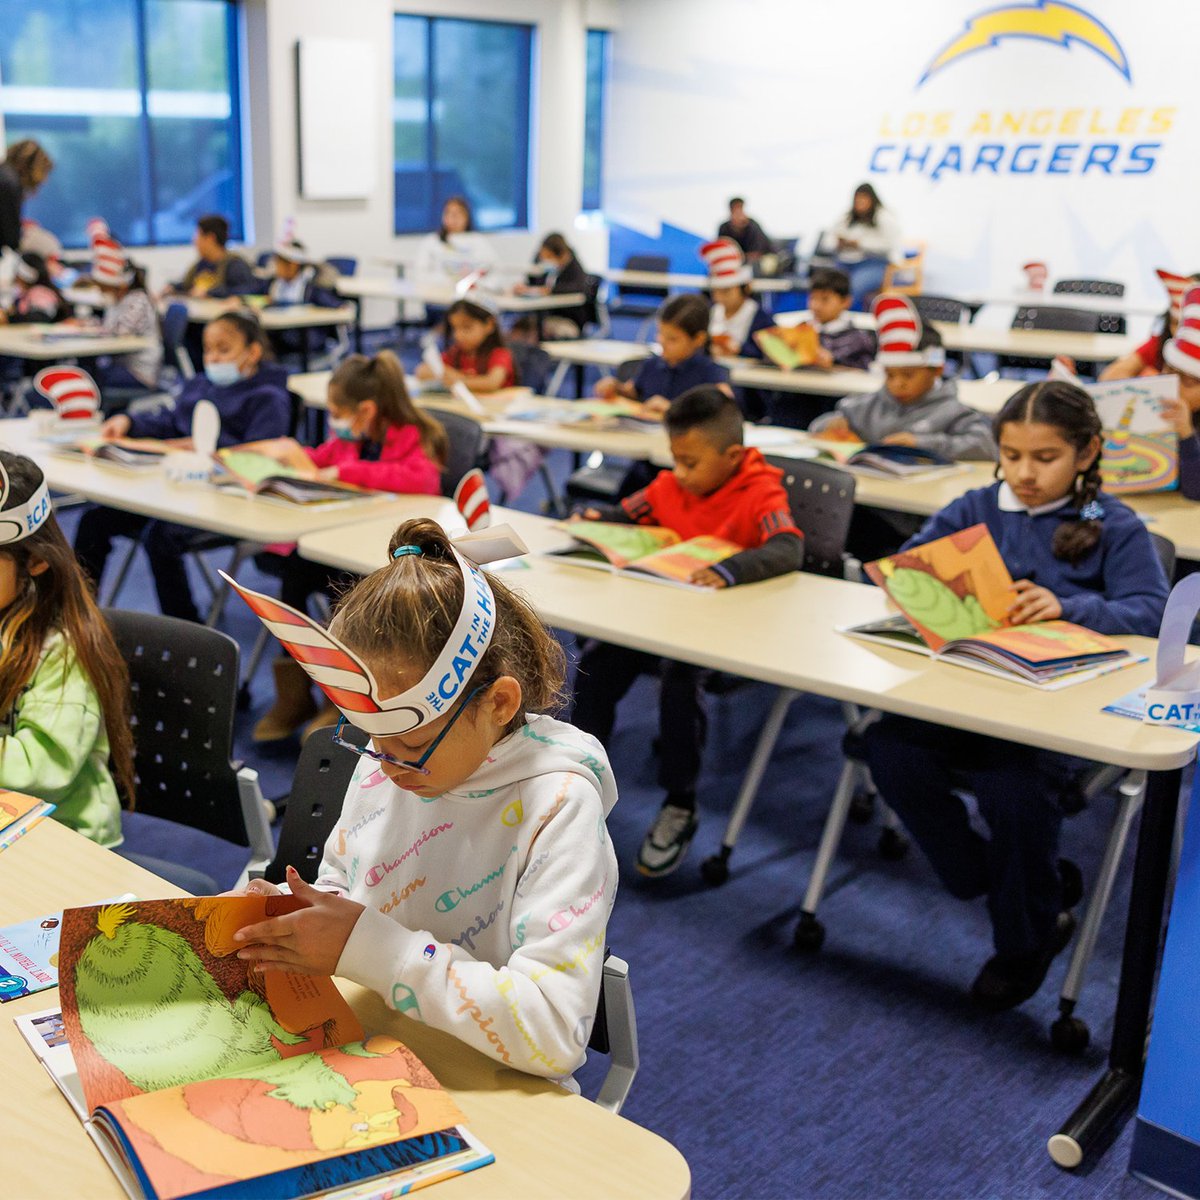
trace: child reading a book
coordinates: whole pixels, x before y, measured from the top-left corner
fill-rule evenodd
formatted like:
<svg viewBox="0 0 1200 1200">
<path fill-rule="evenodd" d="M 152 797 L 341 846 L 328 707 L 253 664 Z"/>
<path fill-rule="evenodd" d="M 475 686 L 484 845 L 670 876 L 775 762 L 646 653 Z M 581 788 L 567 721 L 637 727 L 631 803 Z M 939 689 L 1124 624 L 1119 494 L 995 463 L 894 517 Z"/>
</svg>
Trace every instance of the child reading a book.
<svg viewBox="0 0 1200 1200">
<path fill-rule="evenodd" d="M 747 263 L 740 247 L 729 239 L 719 239 L 701 246 L 700 254 L 708 269 L 708 286 L 712 301 L 709 324 L 710 346 L 723 354 L 762 359 L 763 354 L 754 338 L 754 334 L 773 325 L 772 319 L 752 296 L 753 270 Z"/>
<path fill-rule="evenodd" d="M 817 268 L 812 272 L 809 285 L 809 307 L 821 346 L 813 365 L 826 369 L 837 367 L 868 370 L 876 356 L 876 336 L 872 331 L 855 326 L 849 316 L 852 295 L 849 276 L 845 272 L 832 268 Z"/>
<path fill-rule="evenodd" d="M 90 276 L 107 300 L 101 325 L 102 330 L 107 334 L 136 336 L 150 339 L 146 348 L 101 362 L 97 380 L 103 392 L 109 395 L 113 389 L 142 391 L 156 387 L 163 354 L 158 314 L 146 290 L 144 271 L 132 263 L 119 243 L 107 235 L 93 242 L 93 261 Z"/>
<path fill-rule="evenodd" d="M 565 1081 L 582 1062 L 599 993 L 606 927 L 619 876 L 604 818 L 618 798 L 611 768 L 599 742 L 551 716 L 564 685 L 562 649 L 524 601 L 497 576 L 484 574 L 429 520 L 401 523 L 391 539 L 388 565 L 362 580 L 340 603 L 328 632 L 265 596 L 239 590 L 291 650 L 338 702 L 347 721 L 371 736 L 366 750 L 335 734 L 335 740 L 362 755 L 313 888 L 289 868 L 290 891 L 310 906 L 243 931 L 240 956 L 268 969 L 340 975 L 378 992 L 387 1004 L 449 1034 L 514 1069 Z M 249 891 L 274 891 L 272 885 L 255 881 Z"/>
<path fill-rule="evenodd" d="M 706 384 L 722 386 L 730 395 L 728 370 L 712 360 L 709 351 L 709 307 L 701 296 L 693 294 L 685 294 L 668 299 L 659 310 L 657 332 L 661 353 L 643 360 L 632 379 L 623 382 L 611 376 L 599 379 L 595 387 L 595 395 L 603 399 L 625 398 L 639 415 L 654 419 L 661 418 L 673 400 L 691 388 Z"/>
<path fill-rule="evenodd" d="M 1038 992 L 1053 959 L 1069 942 L 1076 923 L 1070 911 L 1082 892 L 1077 867 L 1057 857 L 1062 816 L 1080 806 L 1080 778 L 1086 765 L 1067 756 L 888 714 L 866 730 L 867 758 L 878 793 L 903 819 L 952 895 L 964 899 L 986 896 L 996 950 L 970 988 L 973 1002 L 989 1011 L 1014 1007 Z M 1101 424 L 1089 396 L 1079 388 L 1056 380 L 1022 387 L 1005 405 L 994 424 L 1000 451 L 1000 482 L 966 494 L 932 517 L 908 545 L 922 544 L 983 522 L 987 526 L 1016 584 L 1008 621 L 1013 625 L 1061 618 L 1104 634 L 1156 635 L 1168 592 L 1166 576 L 1145 526 L 1125 504 L 1100 492 Z M 991 834 L 985 837 L 972 822 L 959 793 L 965 781 Z"/>
<path fill-rule="evenodd" d="M 402 494 L 437 495 L 449 441 L 439 421 L 414 406 L 406 390 L 403 367 L 392 352 L 384 350 L 370 358 L 355 353 L 343 361 L 330 378 L 328 398 L 330 438 L 317 448 L 303 447 L 290 438 L 252 444 L 248 449 L 257 450 L 306 477 Z M 252 730 L 255 742 L 273 741 L 288 737 L 307 724 L 315 730 L 337 719 L 328 701 L 319 713 L 313 700 L 310 679 L 290 655 L 283 654 L 274 662 L 275 701 Z M 310 596 L 317 591 L 329 595 L 349 577 L 301 557 L 290 546 L 284 554 L 260 554 L 257 561 L 268 573 L 281 575 L 280 598 L 290 607 L 305 611 Z"/>
<path fill-rule="evenodd" d="M 46 261 L 40 254 L 25 252 L 17 259 L 13 276 L 14 295 L 8 308 L 0 308 L 0 324 L 41 323 L 55 323 L 70 318 L 71 310 L 51 275 Z"/>
<path fill-rule="evenodd" d="M 185 383 L 172 406 L 141 413 L 112 415 L 101 427 L 101 436 L 109 440 L 125 437 L 159 439 L 176 448 L 190 448 L 191 421 L 195 407 L 204 398 L 214 403 L 221 417 L 220 447 L 285 436 L 292 418 L 284 368 L 269 360 L 269 347 L 256 316 L 237 310 L 214 319 L 204 329 L 204 372 Z M 195 621 L 201 620 L 190 588 L 183 556 L 195 535 L 195 529 L 103 506 L 92 506 L 82 515 L 76 534 L 74 550 L 98 589 L 114 536 L 141 537 L 152 570 L 162 613 Z"/>
<path fill-rule="evenodd" d="M 814 436 L 921 449 L 950 460 L 988 460 L 997 457 L 994 439 L 987 417 L 959 401 L 955 381 L 943 379 L 945 353 L 938 331 L 924 327 L 918 312 L 906 297 L 887 293 L 876 298 L 872 308 L 877 320 L 879 350 L 875 361 L 884 369 L 885 386 L 874 393 L 848 396 L 838 401 L 835 411 L 815 418 L 808 429 Z M 864 562 L 892 553 L 918 527 L 906 514 L 856 507 L 847 543 L 849 550 Z"/>
<path fill-rule="evenodd" d="M 122 840 L 118 786 L 131 803 L 134 795 L 133 743 L 129 720 L 129 678 L 126 665 L 88 589 L 87 582 L 53 513 L 43 473 L 32 460 L 0 450 L 0 787 L 33 795 L 56 806 L 53 817 L 103 846 L 116 847 Z"/>
<path fill-rule="evenodd" d="M 1164 414 L 1170 421 L 1179 438 L 1179 487 L 1182 494 L 1190 500 L 1200 500 L 1200 438 L 1196 426 L 1196 416 L 1200 411 L 1200 287 L 1190 288 L 1180 303 L 1181 317 L 1174 337 L 1167 342 L 1163 350 L 1164 370 L 1179 377 L 1179 397 L 1166 402 Z"/>
<path fill-rule="evenodd" d="M 765 462 L 760 452 L 743 444 L 743 421 L 737 405 L 717 387 L 691 388 L 670 405 L 665 420 L 675 466 L 610 510 L 586 509 L 585 517 L 664 526 L 685 539 L 701 535 L 717 536 L 744 548 L 741 552 L 695 572 L 691 582 L 716 589 L 757 581 L 800 569 L 804 555 L 803 535 L 792 519 L 781 471 Z M 611 734 L 617 705 L 639 674 L 649 670 L 661 674 L 659 783 L 667 792 L 663 807 L 639 849 L 637 868 L 650 877 L 668 874 L 678 868 L 697 829 L 696 790 L 706 729 L 700 668 L 598 641 L 589 644 L 582 657 L 576 689 L 574 721 L 603 741 Z"/>
<path fill-rule="evenodd" d="M 473 393 L 484 394 L 515 386 L 517 379 L 512 353 L 505 345 L 498 312 L 491 298 L 475 287 L 455 301 L 446 312 L 451 342 L 442 354 L 443 366 L 441 379 L 448 387 L 462 381 Z M 414 371 L 418 380 L 429 381 L 437 376 L 428 363 L 422 361 Z"/>
</svg>

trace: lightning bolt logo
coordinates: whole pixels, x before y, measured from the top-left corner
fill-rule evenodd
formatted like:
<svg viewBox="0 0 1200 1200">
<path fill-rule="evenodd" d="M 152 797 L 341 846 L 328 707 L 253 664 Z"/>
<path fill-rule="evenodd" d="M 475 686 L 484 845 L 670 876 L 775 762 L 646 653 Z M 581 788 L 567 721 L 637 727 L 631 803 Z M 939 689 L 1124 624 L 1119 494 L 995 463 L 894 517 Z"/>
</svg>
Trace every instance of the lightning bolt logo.
<svg viewBox="0 0 1200 1200">
<path fill-rule="evenodd" d="M 1046 42 L 1068 48 L 1073 42 L 1087 47 L 1118 71 L 1128 83 L 1132 81 L 1128 60 L 1116 37 L 1096 18 L 1081 8 L 1054 0 L 1038 0 L 1034 4 L 1007 5 L 980 13 L 968 20 L 964 29 L 933 57 L 918 82 L 918 88 L 937 72 L 969 54 L 995 47 L 1005 38 L 1018 38 Z"/>
</svg>

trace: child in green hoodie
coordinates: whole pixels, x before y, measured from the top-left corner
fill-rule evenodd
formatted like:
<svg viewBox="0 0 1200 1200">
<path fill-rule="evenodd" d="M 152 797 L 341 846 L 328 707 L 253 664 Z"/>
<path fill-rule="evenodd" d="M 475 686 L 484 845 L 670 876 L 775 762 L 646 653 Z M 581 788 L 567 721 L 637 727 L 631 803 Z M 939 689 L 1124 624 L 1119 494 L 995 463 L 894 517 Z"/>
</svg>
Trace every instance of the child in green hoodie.
<svg viewBox="0 0 1200 1200">
<path fill-rule="evenodd" d="M 85 577 L 52 512 L 42 470 L 29 459 L 0 450 L 0 788 L 26 793 L 56 805 L 55 818 L 107 848 L 122 842 L 118 785 L 131 803 L 133 798 L 133 744 L 129 716 L 129 679 L 126 665 L 91 595 Z"/>
</svg>

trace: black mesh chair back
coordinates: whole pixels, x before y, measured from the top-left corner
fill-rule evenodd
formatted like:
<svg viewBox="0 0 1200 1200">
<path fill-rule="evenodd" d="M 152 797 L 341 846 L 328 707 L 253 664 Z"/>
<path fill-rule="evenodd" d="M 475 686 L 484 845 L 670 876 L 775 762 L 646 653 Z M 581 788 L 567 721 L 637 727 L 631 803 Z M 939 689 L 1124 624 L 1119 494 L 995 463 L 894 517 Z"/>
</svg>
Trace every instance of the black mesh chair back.
<svg viewBox="0 0 1200 1200">
<path fill-rule="evenodd" d="M 1151 538 L 1156 552 L 1164 569 L 1169 583 L 1173 580 L 1175 571 L 1177 554 L 1175 544 L 1163 535 L 1156 533 L 1151 533 Z"/>
<path fill-rule="evenodd" d="M 653 312 L 669 295 L 668 287 L 656 287 L 639 284 L 618 284 L 616 288 L 617 296 L 615 305 L 610 299 L 609 312 L 620 313 L 635 312 L 641 314 Z M 630 271 L 665 273 L 669 271 L 669 258 L 661 255 L 635 254 L 627 258 L 623 269 Z"/>
<path fill-rule="evenodd" d="M 195 828 L 240 845 L 250 845 L 236 776 L 240 764 L 231 760 L 234 719 L 238 688 L 238 644 L 224 632 L 184 620 L 157 614 L 110 609 L 103 612 L 130 672 L 132 696 L 132 730 L 135 742 L 136 810 Z"/>
<path fill-rule="evenodd" d="M 1053 288 L 1053 293 L 1121 298 L 1125 296 L 1125 286 L 1122 282 L 1093 279 L 1064 279 L 1056 281 Z"/>
<path fill-rule="evenodd" d="M 1022 306 L 1018 308 L 1012 324 L 1013 329 L 1034 329 L 1094 333 L 1124 334 L 1126 329 L 1124 315 L 1117 313 L 1108 313 L 1050 305 L 1046 306 Z"/>
<path fill-rule="evenodd" d="M 645 360 L 644 358 L 636 358 L 627 360 L 619 364 L 614 371 L 614 378 L 623 383 L 631 381 L 636 375 Z"/>
<path fill-rule="evenodd" d="M 316 880 L 325 843 L 335 827 L 358 757 L 332 741 L 333 725 L 315 730 L 305 741 L 296 765 L 275 856 L 265 869 L 263 877 L 274 884 L 283 883 L 289 864 L 310 884 Z M 359 745 L 366 745 L 367 735 L 355 728 L 346 726 L 342 735 Z"/>
<path fill-rule="evenodd" d="M 530 388 L 536 393 L 545 394 L 554 363 L 549 354 L 539 345 L 513 340 L 508 347 L 513 358 L 516 378 L 519 385 Z"/>
<path fill-rule="evenodd" d="M 585 277 L 585 302 L 583 306 L 584 325 L 595 325 L 600 322 L 599 305 L 599 297 L 604 281 L 601 276 L 588 273 Z"/>
<path fill-rule="evenodd" d="M 911 298 L 914 305 L 923 321 L 930 322 L 935 321 L 951 323 L 960 323 L 964 315 L 969 313 L 969 307 L 961 301 L 953 298 L 939 295 L 922 294 Z"/>
<path fill-rule="evenodd" d="M 427 411 L 441 423 L 447 435 L 449 446 L 446 463 L 442 471 L 441 484 L 443 495 L 451 496 L 465 474 L 480 463 L 486 442 L 486 435 L 478 422 L 460 414 L 428 407 Z"/>
<path fill-rule="evenodd" d="M 332 256 L 325 259 L 326 264 L 334 269 L 339 276 L 352 276 L 356 273 L 358 262 L 357 257 L 347 256 Z"/>
<path fill-rule="evenodd" d="M 853 475 L 828 464 L 779 456 L 767 456 L 767 461 L 784 471 L 783 482 L 786 489 L 793 518 L 804 535 L 805 551 L 804 571 L 840 578 L 843 576 L 845 546 L 855 501 L 855 480 Z"/>
<path fill-rule="evenodd" d="M 188 306 L 181 302 L 173 302 L 168 305 L 161 318 L 161 330 L 165 359 L 169 365 L 176 368 L 182 376 L 190 378 L 194 373 L 195 366 L 191 362 L 184 345 L 188 324 Z"/>
</svg>

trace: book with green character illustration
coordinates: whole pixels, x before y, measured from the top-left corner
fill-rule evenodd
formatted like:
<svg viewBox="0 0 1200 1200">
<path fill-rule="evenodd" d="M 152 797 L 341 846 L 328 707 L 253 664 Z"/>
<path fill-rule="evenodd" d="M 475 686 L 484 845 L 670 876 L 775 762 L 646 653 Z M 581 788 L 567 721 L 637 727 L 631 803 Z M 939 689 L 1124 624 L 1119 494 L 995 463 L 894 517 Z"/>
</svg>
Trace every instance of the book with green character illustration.
<svg viewBox="0 0 1200 1200">
<path fill-rule="evenodd" d="M 720 537 L 703 535 L 684 540 L 672 530 L 662 527 L 575 519 L 560 523 L 555 527 L 571 536 L 571 543 L 545 552 L 549 555 L 577 565 L 626 571 L 632 577 L 690 587 L 696 586 L 689 582 L 695 572 L 739 553 L 743 548 Z"/>
<path fill-rule="evenodd" d="M 399 1194 L 494 1161 L 459 1125 L 463 1115 L 419 1059 L 392 1036 L 367 1036 L 330 978 L 277 971 L 252 974 L 233 937 L 239 929 L 303 906 L 292 897 L 258 895 L 119 903 L 64 911 L 60 940 L 61 1025 L 70 1049 L 70 1066 L 27 1039 L 85 1120 L 88 1131 L 130 1196 L 156 1198 L 308 1197 L 354 1188 L 356 1195 Z"/>
<path fill-rule="evenodd" d="M 252 495 L 269 496 L 297 504 L 316 504 L 376 497 L 377 493 L 350 484 L 311 478 L 265 454 L 255 450 L 231 447 L 216 451 L 214 456 L 219 468 L 216 484 L 242 489 Z"/>
<path fill-rule="evenodd" d="M 1140 661 L 1114 640 L 1066 621 L 1056 620 L 1013 626 L 1007 616 L 1017 594 L 1012 579 L 985 524 L 980 524 L 865 565 L 864 570 L 902 612 L 898 615 L 841 630 L 851 636 L 931 654 L 954 663 L 1043 687 L 1061 687 Z"/>
</svg>

